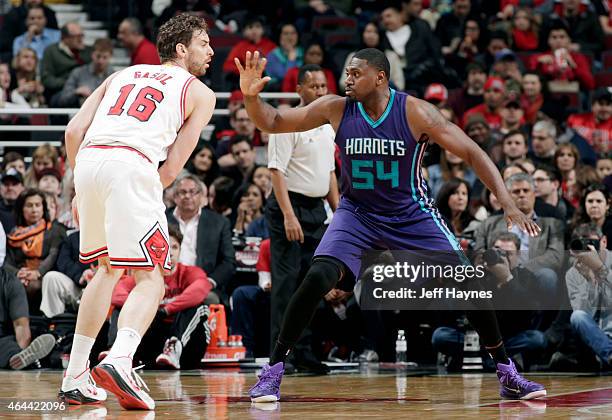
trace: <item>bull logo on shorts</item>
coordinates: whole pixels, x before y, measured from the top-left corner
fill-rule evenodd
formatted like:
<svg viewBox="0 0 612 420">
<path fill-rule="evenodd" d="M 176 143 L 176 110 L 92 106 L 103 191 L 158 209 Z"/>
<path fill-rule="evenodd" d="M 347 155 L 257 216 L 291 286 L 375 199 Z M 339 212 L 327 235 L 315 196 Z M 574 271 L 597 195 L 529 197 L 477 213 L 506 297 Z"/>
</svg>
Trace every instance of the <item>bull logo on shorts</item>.
<svg viewBox="0 0 612 420">
<path fill-rule="evenodd" d="M 144 244 L 149 255 L 154 264 L 154 265 L 161 264 L 163 267 L 167 257 L 169 249 L 168 243 L 164 236 L 158 228 L 146 241 Z"/>
</svg>

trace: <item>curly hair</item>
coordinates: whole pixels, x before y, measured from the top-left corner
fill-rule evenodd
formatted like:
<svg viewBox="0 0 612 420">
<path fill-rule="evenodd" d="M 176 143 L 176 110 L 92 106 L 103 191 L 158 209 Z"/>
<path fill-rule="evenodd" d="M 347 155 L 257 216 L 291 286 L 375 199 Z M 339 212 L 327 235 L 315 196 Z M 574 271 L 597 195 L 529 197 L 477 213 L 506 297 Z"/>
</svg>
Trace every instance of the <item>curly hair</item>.
<svg viewBox="0 0 612 420">
<path fill-rule="evenodd" d="M 160 59 L 162 63 L 176 57 L 176 45 L 181 43 L 188 47 L 195 32 L 207 31 L 208 29 L 205 19 L 187 13 L 183 13 L 173 17 L 162 25 L 159 30 L 157 41 L 157 48 Z"/>
</svg>

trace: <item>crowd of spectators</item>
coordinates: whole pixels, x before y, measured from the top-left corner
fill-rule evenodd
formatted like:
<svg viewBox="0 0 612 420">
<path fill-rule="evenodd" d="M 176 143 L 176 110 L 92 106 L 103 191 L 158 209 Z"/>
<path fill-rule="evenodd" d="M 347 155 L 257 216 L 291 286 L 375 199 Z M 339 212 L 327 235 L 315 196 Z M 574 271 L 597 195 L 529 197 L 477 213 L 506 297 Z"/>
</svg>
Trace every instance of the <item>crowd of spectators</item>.
<svg viewBox="0 0 612 420">
<path fill-rule="evenodd" d="M 533 239 L 514 227 L 509 233 L 498 202 L 460 157 L 431 144 L 424 158 L 424 174 L 431 196 L 465 251 L 498 250 L 503 257 L 494 273 L 505 296 L 536 296 L 546 302 L 547 311 L 499 313 L 501 328 L 510 354 L 519 355 L 522 366 L 610 368 L 612 360 L 612 154 L 612 100 L 610 46 L 612 12 L 610 1 L 549 0 L 519 1 L 438 0 L 372 1 L 271 1 L 245 9 L 239 1 L 155 2 L 156 7 L 109 24 L 117 39 L 102 38 L 86 47 L 83 26 L 71 21 L 58 28 L 55 13 L 40 0 L 25 0 L 6 14 L 0 25 L 0 107 L 78 107 L 113 70 L 111 62 L 116 47 L 127 48 L 131 64 L 159 64 L 153 41 L 156 28 L 175 13 L 186 11 L 207 17 L 216 63 L 204 80 L 217 92 L 232 92 L 227 105 L 229 116 L 215 117 L 211 137 L 200 142 L 180 177 L 164 194 L 173 247 L 173 272 L 165 279 L 172 288 L 161 305 L 144 359 L 171 367 L 194 366 L 207 332 L 199 329 L 189 347 L 179 350 L 184 318 L 212 304 L 225 304 L 232 333 L 241 334 L 249 355 L 268 356 L 270 292 L 269 229 L 264 216 L 273 185 L 266 152 L 268 135 L 257 130 L 243 106 L 234 59 L 244 60 L 245 52 L 257 50 L 268 58 L 269 91 L 295 92 L 300 65 L 320 65 L 324 72 L 329 93 L 343 92 L 345 77 L 343 69 L 358 49 L 371 46 L 383 50 L 391 65 L 390 85 L 433 102 L 448 120 L 460 126 L 496 163 L 518 208 L 538 223 L 543 233 Z M 29 344 L 32 335 L 22 332 L 24 312 L 34 319 L 51 320 L 78 309 L 80 294 L 97 268 L 78 262 L 78 231 L 69 207 L 75 192 L 63 149 L 45 145 L 33 151 L 4 149 L 0 182 L 0 254 L 2 287 L 30 311 L 2 304 L 0 333 L 17 341 L 0 358 L 1 368 L 16 365 L 8 360 Z M 406 317 L 361 310 L 351 290 L 334 289 L 324 300 L 313 322 L 313 347 L 320 360 L 392 360 L 394 328 L 402 327 Z M 465 329 L 462 313 L 443 320 L 429 312 L 408 336 L 409 355 L 430 362 L 437 351 L 445 355 L 448 369 L 458 368 Z M 133 282 L 128 273 L 118 287 L 112 304 L 120 307 Z M 14 124 L 24 117 L 2 115 L 0 124 Z M 424 335 L 431 337 L 420 350 L 410 344 Z M 15 280 L 22 285 L 23 293 L 15 291 Z"/>
</svg>

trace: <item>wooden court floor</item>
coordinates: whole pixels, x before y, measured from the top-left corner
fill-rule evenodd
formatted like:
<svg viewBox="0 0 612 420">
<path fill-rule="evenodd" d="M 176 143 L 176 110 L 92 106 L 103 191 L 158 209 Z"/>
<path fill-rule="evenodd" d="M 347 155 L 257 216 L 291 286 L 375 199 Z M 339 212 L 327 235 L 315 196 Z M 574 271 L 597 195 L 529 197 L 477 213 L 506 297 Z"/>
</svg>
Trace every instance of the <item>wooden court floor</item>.
<svg viewBox="0 0 612 420">
<path fill-rule="evenodd" d="M 61 378 L 61 371 L 0 372 L 0 417 L 5 418 L 81 419 L 197 419 L 296 419 L 383 418 L 387 419 L 416 418 L 424 419 L 437 418 L 503 418 L 507 419 L 538 418 L 612 418 L 612 376 L 557 374 L 533 375 L 529 376 L 548 386 L 548 398 L 526 402 L 498 400 L 498 382 L 493 374 L 439 375 L 415 375 L 400 373 L 382 373 L 371 369 L 346 373 L 336 373 L 326 376 L 285 376 L 283 383 L 281 403 L 252 405 L 247 398 L 247 390 L 254 382 L 255 372 L 224 370 L 186 371 L 182 372 L 148 371 L 141 374 L 158 404 L 155 412 L 123 411 L 113 397 L 102 406 L 85 406 L 63 411 L 40 412 L 29 409 L 18 411 L 8 408 L 10 402 L 57 401 L 55 397 Z"/>
</svg>

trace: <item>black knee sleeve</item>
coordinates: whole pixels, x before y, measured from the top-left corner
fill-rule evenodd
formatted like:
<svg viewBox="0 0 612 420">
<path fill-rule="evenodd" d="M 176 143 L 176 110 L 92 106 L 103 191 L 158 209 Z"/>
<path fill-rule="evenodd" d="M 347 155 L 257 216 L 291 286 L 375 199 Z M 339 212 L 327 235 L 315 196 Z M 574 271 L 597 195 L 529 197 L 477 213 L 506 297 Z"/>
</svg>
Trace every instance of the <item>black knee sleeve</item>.
<svg viewBox="0 0 612 420">
<path fill-rule="evenodd" d="M 321 257 L 314 260 L 303 281 L 303 283 L 312 293 L 316 293 L 319 297 L 322 297 L 335 287 L 339 280 L 341 279 L 344 269 L 339 261 L 329 257 Z"/>
</svg>

